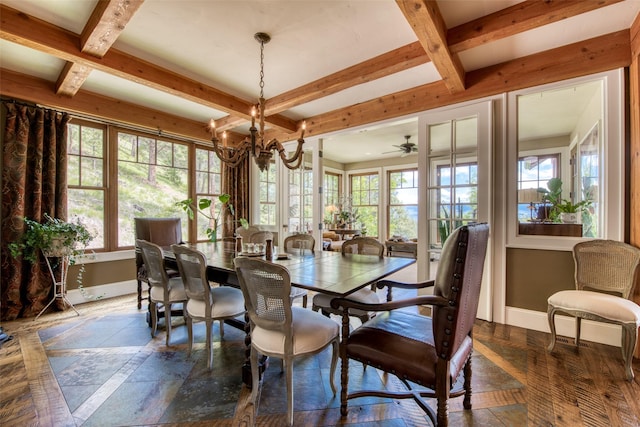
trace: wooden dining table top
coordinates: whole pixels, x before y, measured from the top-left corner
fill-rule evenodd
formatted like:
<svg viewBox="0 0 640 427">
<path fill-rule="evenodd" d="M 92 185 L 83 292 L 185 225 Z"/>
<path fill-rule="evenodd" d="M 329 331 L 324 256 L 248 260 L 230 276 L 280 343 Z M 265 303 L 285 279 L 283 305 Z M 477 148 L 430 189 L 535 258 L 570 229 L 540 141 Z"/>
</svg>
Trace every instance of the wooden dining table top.
<svg viewBox="0 0 640 427">
<path fill-rule="evenodd" d="M 279 259 L 274 255 L 271 262 L 282 265 L 289 271 L 292 285 L 298 287 L 335 296 L 343 297 L 380 280 L 389 275 L 402 269 L 416 261 L 412 258 L 390 257 L 379 257 L 371 255 L 347 254 L 330 251 L 316 251 L 314 255 L 307 251 L 304 255 L 288 254 L 288 259 Z M 232 284 L 237 281 L 233 261 L 237 255 L 235 249 L 235 241 L 219 241 L 217 242 L 202 242 L 188 245 L 202 251 L 206 257 L 209 269 L 235 280 L 231 280 Z M 169 249 L 166 253 L 168 258 L 174 258 Z M 279 254 L 276 247 L 273 254 Z"/>
</svg>

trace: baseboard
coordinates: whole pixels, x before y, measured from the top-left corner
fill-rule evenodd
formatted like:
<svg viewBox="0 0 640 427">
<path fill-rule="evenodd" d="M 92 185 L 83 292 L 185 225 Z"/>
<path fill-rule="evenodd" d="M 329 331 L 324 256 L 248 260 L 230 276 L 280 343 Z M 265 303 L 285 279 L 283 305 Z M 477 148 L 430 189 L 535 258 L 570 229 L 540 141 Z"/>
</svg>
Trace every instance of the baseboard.
<svg viewBox="0 0 640 427">
<path fill-rule="evenodd" d="M 620 347 L 621 343 L 621 326 L 586 320 L 582 320 L 581 331 L 581 340 L 588 341 Z M 510 307 L 506 307 L 506 311 L 505 324 L 543 332 L 550 333 L 547 317 L 546 313 L 518 308 Z M 558 335 L 573 338 L 575 337 L 575 320 L 572 316 L 556 315 L 555 317 L 556 331 Z"/>
<path fill-rule="evenodd" d="M 137 293 L 137 280 L 130 280 L 125 281 L 93 286 L 83 289 L 82 293 L 79 289 L 68 290 L 67 297 L 72 304 L 80 304 L 91 301 L 97 298 L 111 298 L 128 294 Z"/>
</svg>

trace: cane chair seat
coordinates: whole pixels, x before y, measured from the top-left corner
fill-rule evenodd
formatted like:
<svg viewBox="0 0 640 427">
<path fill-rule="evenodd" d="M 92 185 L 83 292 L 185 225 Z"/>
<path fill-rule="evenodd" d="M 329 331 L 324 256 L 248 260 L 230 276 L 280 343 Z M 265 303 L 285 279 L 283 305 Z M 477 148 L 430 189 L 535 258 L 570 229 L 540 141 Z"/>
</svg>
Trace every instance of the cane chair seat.
<svg viewBox="0 0 640 427">
<path fill-rule="evenodd" d="M 640 249 L 622 242 L 597 239 L 578 243 L 573 247 L 573 254 L 575 265 L 575 289 L 556 292 L 548 298 L 548 320 L 551 333 L 551 342 L 548 348 L 550 352 L 555 348 L 556 338 L 555 314 L 561 313 L 573 316 L 576 320 L 575 345 L 579 346 L 581 329 L 581 318 L 589 320 L 620 325 L 622 329 L 621 348 L 627 379 L 631 381 L 634 377 L 632 365 L 633 352 L 636 344 L 640 325 L 640 306 L 629 299 L 640 270 Z"/>
<path fill-rule="evenodd" d="M 206 328 L 206 347 L 208 354 L 208 369 L 212 369 L 213 359 L 212 336 L 214 321 L 219 321 L 220 336 L 224 338 L 224 320 L 238 317 L 246 312 L 244 299 L 242 293 L 239 289 L 227 286 L 211 287 L 206 275 L 207 260 L 203 253 L 194 249 L 179 245 L 171 245 L 183 282 L 187 298 L 186 309 L 188 338 L 189 342 L 188 350 L 191 354 L 193 343 L 193 322 L 205 322 Z"/>
<path fill-rule="evenodd" d="M 282 359 L 286 377 L 287 401 L 287 425 L 293 425 L 293 367 L 294 359 L 300 356 L 318 353 L 330 345 L 333 346 L 330 375 L 330 385 L 334 394 L 337 392 L 334 384 L 335 369 L 337 365 L 339 336 L 339 324 L 315 312 L 298 307 L 291 307 L 291 284 L 289 272 L 284 266 L 255 258 L 239 257 L 234 260 L 235 267 L 246 303 L 250 321 L 252 386 L 252 400 L 255 408 L 259 393 L 258 354 Z"/>
</svg>

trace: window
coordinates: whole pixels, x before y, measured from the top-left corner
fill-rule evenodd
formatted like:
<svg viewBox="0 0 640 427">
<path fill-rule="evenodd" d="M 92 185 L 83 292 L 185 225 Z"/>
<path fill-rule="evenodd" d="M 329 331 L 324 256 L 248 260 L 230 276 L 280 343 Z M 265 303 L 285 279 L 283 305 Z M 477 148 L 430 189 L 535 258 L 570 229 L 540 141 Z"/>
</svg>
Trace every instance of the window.
<svg viewBox="0 0 640 427">
<path fill-rule="evenodd" d="M 105 179 L 105 164 L 106 126 L 74 119 L 68 126 L 68 169 L 67 173 L 68 183 L 68 216 L 71 220 L 76 217 L 85 225 L 94 236 L 89 248 L 94 249 L 101 249 L 106 247 L 105 208 L 105 196 L 106 192 Z"/>
<path fill-rule="evenodd" d="M 547 185 L 550 179 L 560 177 L 560 154 L 550 154 L 548 155 L 528 155 L 523 157 L 519 157 L 518 162 L 518 217 L 519 221 L 531 221 L 538 218 L 537 205 L 541 201 L 542 193 L 538 191 L 539 188 L 548 189 Z"/>
<path fill-rule="evenodd" d="M 177 215 L 175 202 L 188 198 L 188 149 L 186 145 L 131 132 L 117 131 L 117 216 L 118 220 L 117 235 L 118 247 L 134 246 L 134 217 L 168 217 Z M 183 234 L 188 236 L 186 232 L 187 220 L 183 217 Z"/>
<path fill-rule="evenodd" d="M 391 236 L 397 235 L 409 238 L 417 238 L 418 232 L 418 173 L 417 169 L 409 169 L 411 170 L 395 171 L 389 172 L 389 208 L 388 235 Z"/>
<path fill-rule="evenodd" d="M 324 177 L 324 224 L 330 224 L 334 223 L 334 215 L 336 212 L 341 199 L 341 185 L 342 177 L 340 174 L 329 172 L 325 172 Z"/>
<path fill-rule="evenodd" d="M 454 168 L 448 165 L 442 165 L 437 167 L 437 185 L 440 189 L 440 196 L 438 199 L 438 211 L 443 222 L 450 222 L 452 230 L 460 225 L 477 220 L 477 203 L 478 169 L 477 162 L 464 163 L 456 164 Z"/>
<path fill-rule="evenodd" d="M 268 168 L 264 171 L 259 171 L 259 211 L 260 215 L 259 220 L 259 224 L 276 226 L 276 199 L 277 193 L 276 170 L 276 166 L 275 161 L 272 160 L 269 164 Z"/>
<path fill-rule="evenodd" d="M 210 206 L 208 216 L 212 218 L 216 217 L 218 212 L 221 208 L 218 202 L 218 196 L 222 193 L 221 186 L 221 161 L 214 152 L 196 147 L 195 153 L 196 159 L 195 166 L 196 200 L 203 198 L 210 199 L 214 201 Z M 208 240 L 206 229 L 214 227 L 214 221 L 202 215 L 196 215 L 195 222 L 198 240 Z"/>
<path fill-rule="evenodd" d="M 307 165 L 303 164 L 300 168 L 289 171 L 289 210 L 288 231 L 292 233 L 304 231 L 306 232 L 312 230 L 313 212 L 313 176 L 311 167 Z"/>
<path fill-rule="evenodd" d="M 354 226 L 361 230 L 362 234 L 370 235 L 376 238 L 378 233 L 378 223 L 379 219 L 378 214 L 379 194 L 380 186 L 378 173 L 368 174 L 350 175 L 350 183 L 351 205 L 355 221 Z"/>
</svg>

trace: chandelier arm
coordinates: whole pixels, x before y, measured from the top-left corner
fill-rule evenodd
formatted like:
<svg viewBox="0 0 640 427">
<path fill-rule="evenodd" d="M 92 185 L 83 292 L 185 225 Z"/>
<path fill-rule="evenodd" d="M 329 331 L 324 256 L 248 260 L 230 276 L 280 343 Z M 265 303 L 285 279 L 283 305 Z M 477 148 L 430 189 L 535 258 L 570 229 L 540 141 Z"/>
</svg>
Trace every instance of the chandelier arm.
<svg viewBox="0 0 640 427">
<path fill-rule="evenodd" d="M 246 140 L 241 143 L 232 154 L 227 148 L 227 154 L 225 154 L 225 147 L 220 148 L 218 139 L 214 137 L 212 140 L 213 144 L 213 149 L 216 154 L 221 161 L 227 164 L 231 167 L 237 167 L 248 153 L 248 152 L 243 146 L 247 144 Z"/>
</svg>

